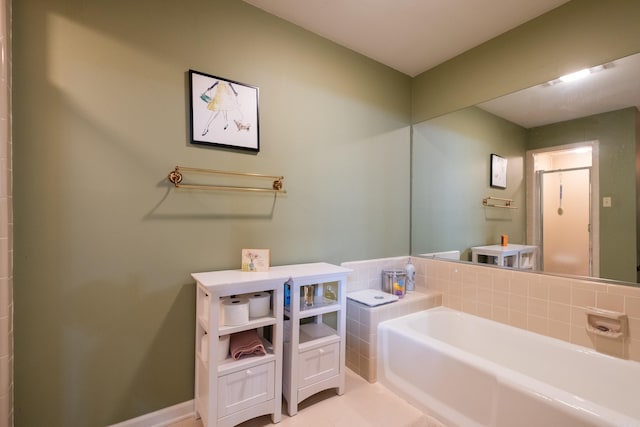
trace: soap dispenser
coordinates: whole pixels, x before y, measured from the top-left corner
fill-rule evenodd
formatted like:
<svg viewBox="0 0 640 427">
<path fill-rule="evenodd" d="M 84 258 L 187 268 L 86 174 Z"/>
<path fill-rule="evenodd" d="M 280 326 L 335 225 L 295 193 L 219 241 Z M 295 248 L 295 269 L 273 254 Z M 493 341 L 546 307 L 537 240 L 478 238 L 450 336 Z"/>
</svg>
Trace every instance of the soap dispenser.
<svg viewBox="0 0 640 427">
<path fill-rule="evenodd" d="M 414 291 L 415 289 L 415 268 L 411 261 L 410 257 L 405 267 L 406 279 L 406 291 Z"/>
</svg>

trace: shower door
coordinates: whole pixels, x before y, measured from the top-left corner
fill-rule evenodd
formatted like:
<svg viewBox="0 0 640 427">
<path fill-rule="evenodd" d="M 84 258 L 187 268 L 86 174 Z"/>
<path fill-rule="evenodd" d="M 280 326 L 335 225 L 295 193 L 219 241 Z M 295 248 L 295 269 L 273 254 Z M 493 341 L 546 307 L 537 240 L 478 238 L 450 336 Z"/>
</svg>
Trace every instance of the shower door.
<svg viewBox="0 0 640 427">
<path fill-rule="evenodd" d="M 592 276 L 592 246 L 591 223 L 591 167 L 547 171 L 539 171 L 538 175 L 540 192 L 541 224 L 541 265 L 543 270 L 547 272 L 587 276 Z"/>
</svg>

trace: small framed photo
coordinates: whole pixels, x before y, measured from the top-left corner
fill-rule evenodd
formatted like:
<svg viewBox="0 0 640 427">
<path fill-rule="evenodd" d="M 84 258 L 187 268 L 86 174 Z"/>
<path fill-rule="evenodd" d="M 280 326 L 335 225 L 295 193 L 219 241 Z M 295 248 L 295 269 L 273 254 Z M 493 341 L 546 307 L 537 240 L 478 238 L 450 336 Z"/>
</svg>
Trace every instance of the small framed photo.
<svg viewBox="0 0 640 427">
<path fill-rule="evenodd" d="M 490 171 L 490 186 L 496 188 L 506 189 L 507 179 L 507 159 L 495 154 L 491 154 L 490 159 L 491 170 Z"/>
<path fill-rule="evenodd" d="M 192 144 L 201 144 L 241 150 L 259 152 L 258 96 L 258 88 L 238 82 L 195 71 L 189 69 L 190 111 L 190 138 Z"/>
<path fill-rule="evenodd" d="M 269 271 L 270 257 L 270 253 L 269 249 L 242 249 L 242 271 L 263 272 Z"/>
</svg>

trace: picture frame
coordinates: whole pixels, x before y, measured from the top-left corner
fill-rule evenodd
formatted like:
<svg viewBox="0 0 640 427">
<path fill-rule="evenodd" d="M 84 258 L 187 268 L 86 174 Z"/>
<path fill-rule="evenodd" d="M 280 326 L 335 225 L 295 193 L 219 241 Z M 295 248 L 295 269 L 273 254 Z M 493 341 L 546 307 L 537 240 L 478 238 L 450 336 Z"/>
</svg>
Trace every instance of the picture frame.
<svg viewBox="0 0 640 427">
<path fill-rule="evenodd" d="M 270 249 L 242 249 L 242 263 L 241 269 L 242 271 L 259 272 L 264 272 L 269 271 L 270 265 Z"/>
<path fill-rule="evenodd" d="M 189 69 L 190 143 L 244 151 L 259 152 L 259 115 L 258 111 L 259 89 L 253 86 Z"/>
<path fill-rule="evenodd" d="M 507 185 L 507 159 L 496 154 L 490 154 L 490 186 L 494 188 L 506 189 Z"/>
</svg>

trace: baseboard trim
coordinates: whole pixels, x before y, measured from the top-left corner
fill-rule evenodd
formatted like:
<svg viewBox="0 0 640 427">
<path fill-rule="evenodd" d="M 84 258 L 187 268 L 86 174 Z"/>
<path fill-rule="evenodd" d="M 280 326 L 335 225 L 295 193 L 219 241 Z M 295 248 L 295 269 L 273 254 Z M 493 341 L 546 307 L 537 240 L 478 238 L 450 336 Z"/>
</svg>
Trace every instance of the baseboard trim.
<svg viewBox="0 0 640 427">
<path fill-rule="evenodd" d="M 110 427 L 163 427 L 183 420 L 195 416 L 194 400 L 185 402 L 161 409 L 157 411 L 150 413 L 109 426 Z"/>
</svg>

